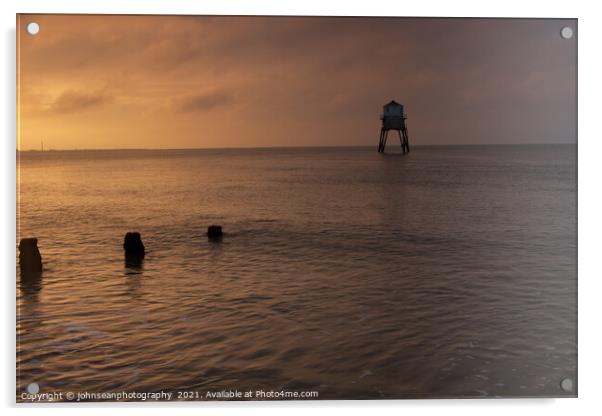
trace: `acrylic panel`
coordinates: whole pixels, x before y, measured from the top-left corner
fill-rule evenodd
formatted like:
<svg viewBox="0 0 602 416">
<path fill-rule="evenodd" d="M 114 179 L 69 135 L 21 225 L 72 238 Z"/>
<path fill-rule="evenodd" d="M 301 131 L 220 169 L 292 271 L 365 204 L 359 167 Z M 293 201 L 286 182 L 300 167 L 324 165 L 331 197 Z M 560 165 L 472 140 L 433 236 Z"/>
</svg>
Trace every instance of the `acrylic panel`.
<svg viewBox="0 0 602 416">
<path fill-rule="evenodd" d="M 577 105 L 577 19 L 557 19 L 241 16 L 42 15 L 17 15 L 17 84 L 16 398 L 17 402 L 399 399 L 577 396 Z"/>
</svg>

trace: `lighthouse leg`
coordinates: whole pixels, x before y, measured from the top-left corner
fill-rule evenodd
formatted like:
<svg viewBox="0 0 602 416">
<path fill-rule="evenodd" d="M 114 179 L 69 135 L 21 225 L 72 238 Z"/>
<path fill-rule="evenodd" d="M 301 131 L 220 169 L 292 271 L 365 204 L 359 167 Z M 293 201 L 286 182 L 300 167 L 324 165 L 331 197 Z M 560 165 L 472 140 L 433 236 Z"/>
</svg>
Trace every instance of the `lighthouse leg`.
<svg viewBox="0 0 602 416">
<path fill-rule="evenodd" d="M 379 138 L 378 151 L 380 153 L 382 153 L 383 149 L 384 131 L 384 129 L 381 129 Z"/>
<path fill-rule="evenodd" d="M 400 130 L 397 130 L 398 132 L 402 153 L 405 153 L 404 139 L 403 138 Z"/>
<path fill-rule="evenodd" d="M 384 138 L 383 143 L 382 150 L 383 154 L 385 151 L 388 135 L 388 131 L 390 130 L 385 130 L 384 134 Z"/>
<path fill-rule="evenodd" d="M 405 149 L 405 151 L 409 153 L 410 150 L 409 145 L 409 140 L 407 128 L 406 129 L 404 125 L 403 134 L 403 138 Z"/>
</svg>

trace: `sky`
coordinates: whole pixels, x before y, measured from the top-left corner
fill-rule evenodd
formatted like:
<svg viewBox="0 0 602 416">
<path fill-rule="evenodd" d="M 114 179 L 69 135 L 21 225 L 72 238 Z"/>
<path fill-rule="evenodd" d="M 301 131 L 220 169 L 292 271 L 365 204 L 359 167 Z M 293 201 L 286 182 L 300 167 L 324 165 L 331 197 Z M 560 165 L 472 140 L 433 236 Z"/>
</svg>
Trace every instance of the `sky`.
<svg viewBox="0 0 602 416">
<path fill-rule="evenodd" d="M 562 39 L 560 29 L 569 25 L 576 31 L 576 20 L 283 17 L 59 15 L 19 15 L 17 23 L 18 150 L 48 149 L 173 148 L 378 145 L 382 106 L 393 99 L 405 105 L 410 145 L 449 144 L 572 143 L 576 142 L 576 39 Z M 26 33 L 25 25 L 33 20 L 41 26 L 37 36 Z"/>
</svg>

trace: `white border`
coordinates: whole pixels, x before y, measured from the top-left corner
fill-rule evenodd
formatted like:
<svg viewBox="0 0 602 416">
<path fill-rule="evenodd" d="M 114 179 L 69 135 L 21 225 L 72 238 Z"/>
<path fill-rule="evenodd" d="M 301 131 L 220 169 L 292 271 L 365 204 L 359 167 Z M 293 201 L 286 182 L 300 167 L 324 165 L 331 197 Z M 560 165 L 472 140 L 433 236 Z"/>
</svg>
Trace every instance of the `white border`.
<svg viewBox="0 0 602 416">
<path fill-rule="evenodd" d="M 1 354 L 3 368 L 0 383 L 3 404 L 11 414 L 19 410 L 47 414 L 81 413 L 84 409 L 93 414 L 142 414 L 161 415 L 176 410 L 186 414 L 244 412 L 256 415 L 289 413 L 296 414 L 314 413 L 327 414 L 337 411 L 353 414 L 376 412 L 385 414 L 416 413 L 426 414 L 467 415 L 474 414 L 503 415 L 528 412 L 533 415 L 593 414 L 600 405 L 597 399 L 600 382 L 601 318 L 602 274 L 599 266 L 602 207 L 600 193 L 602 138 L 599 125 L 602 69 L 600 53 L 602 19 L 597 2 L 556 1 L 534 2 L 509 0 L 492 2 L 459 0 L 449 1 L 372 1 L 368 2 L 295 0 L 291 1 L 265 0 L 261 1 L 229 0 L 214 1 L 188 0 L 95 0 L 80 1 L 5 0 L 1 4 L 3 62 L 1 66 L 3 89 L 1 123 L 5 130 L 0 153 L 2 159 L 1 180 L 2 205 L 1 228 L 3 237 L 0 252 L 2 260 L 3 307 Z M 287 15 L 349 15 L 366 16 L 387 15 L 410 16 L 565 17 L 579 19 L 579 221 L 579 399 L 531 400 L 439 400 L 417 401 L 379 401 L 211 403 L 129 404 L 97 404 L 46 406 L 18 406 L 14 405 L 15 305 L 15 82 L 15 16 L 17 12 L 28 13 L 224 14 Z"/>
</svg>

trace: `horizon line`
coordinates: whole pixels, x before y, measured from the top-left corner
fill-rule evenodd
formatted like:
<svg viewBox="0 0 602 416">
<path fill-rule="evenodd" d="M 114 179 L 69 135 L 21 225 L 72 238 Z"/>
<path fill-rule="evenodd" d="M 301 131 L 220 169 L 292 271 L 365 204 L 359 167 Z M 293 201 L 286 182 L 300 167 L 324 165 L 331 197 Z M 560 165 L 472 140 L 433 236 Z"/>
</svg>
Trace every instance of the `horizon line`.
<svg viewBox="0 0 602 416">
<path fill-rule="evenodd" d="M 128 150 L 151 151 L 184 150 L 231 150 L 274 149 L 300 149 L 323 148 L 364 148 L 375 147 L 372 145 L 331 145 L 327 146 L 321 145 L 313 146 L 251 146 L 229 147 L 192 147 L 170 148 L 144 148 L 140 147 L 124 148 L 59 148 L 57 149 L 51 148 L 43 150 L 37 149 L 27 149 L 21 150 L 16 147 L 16 152 L 37 152 L 41 153 L 61 151 L 124 151 Z M 448 144 L 415 144 L 411 147 L 433 147 L 466 146 L 524 146 L 565 145 L 577 145 L 577 142 L 568 142 L 550 143 L 538 142 L 536 143 L 470 143 Z"/>
</svg>

